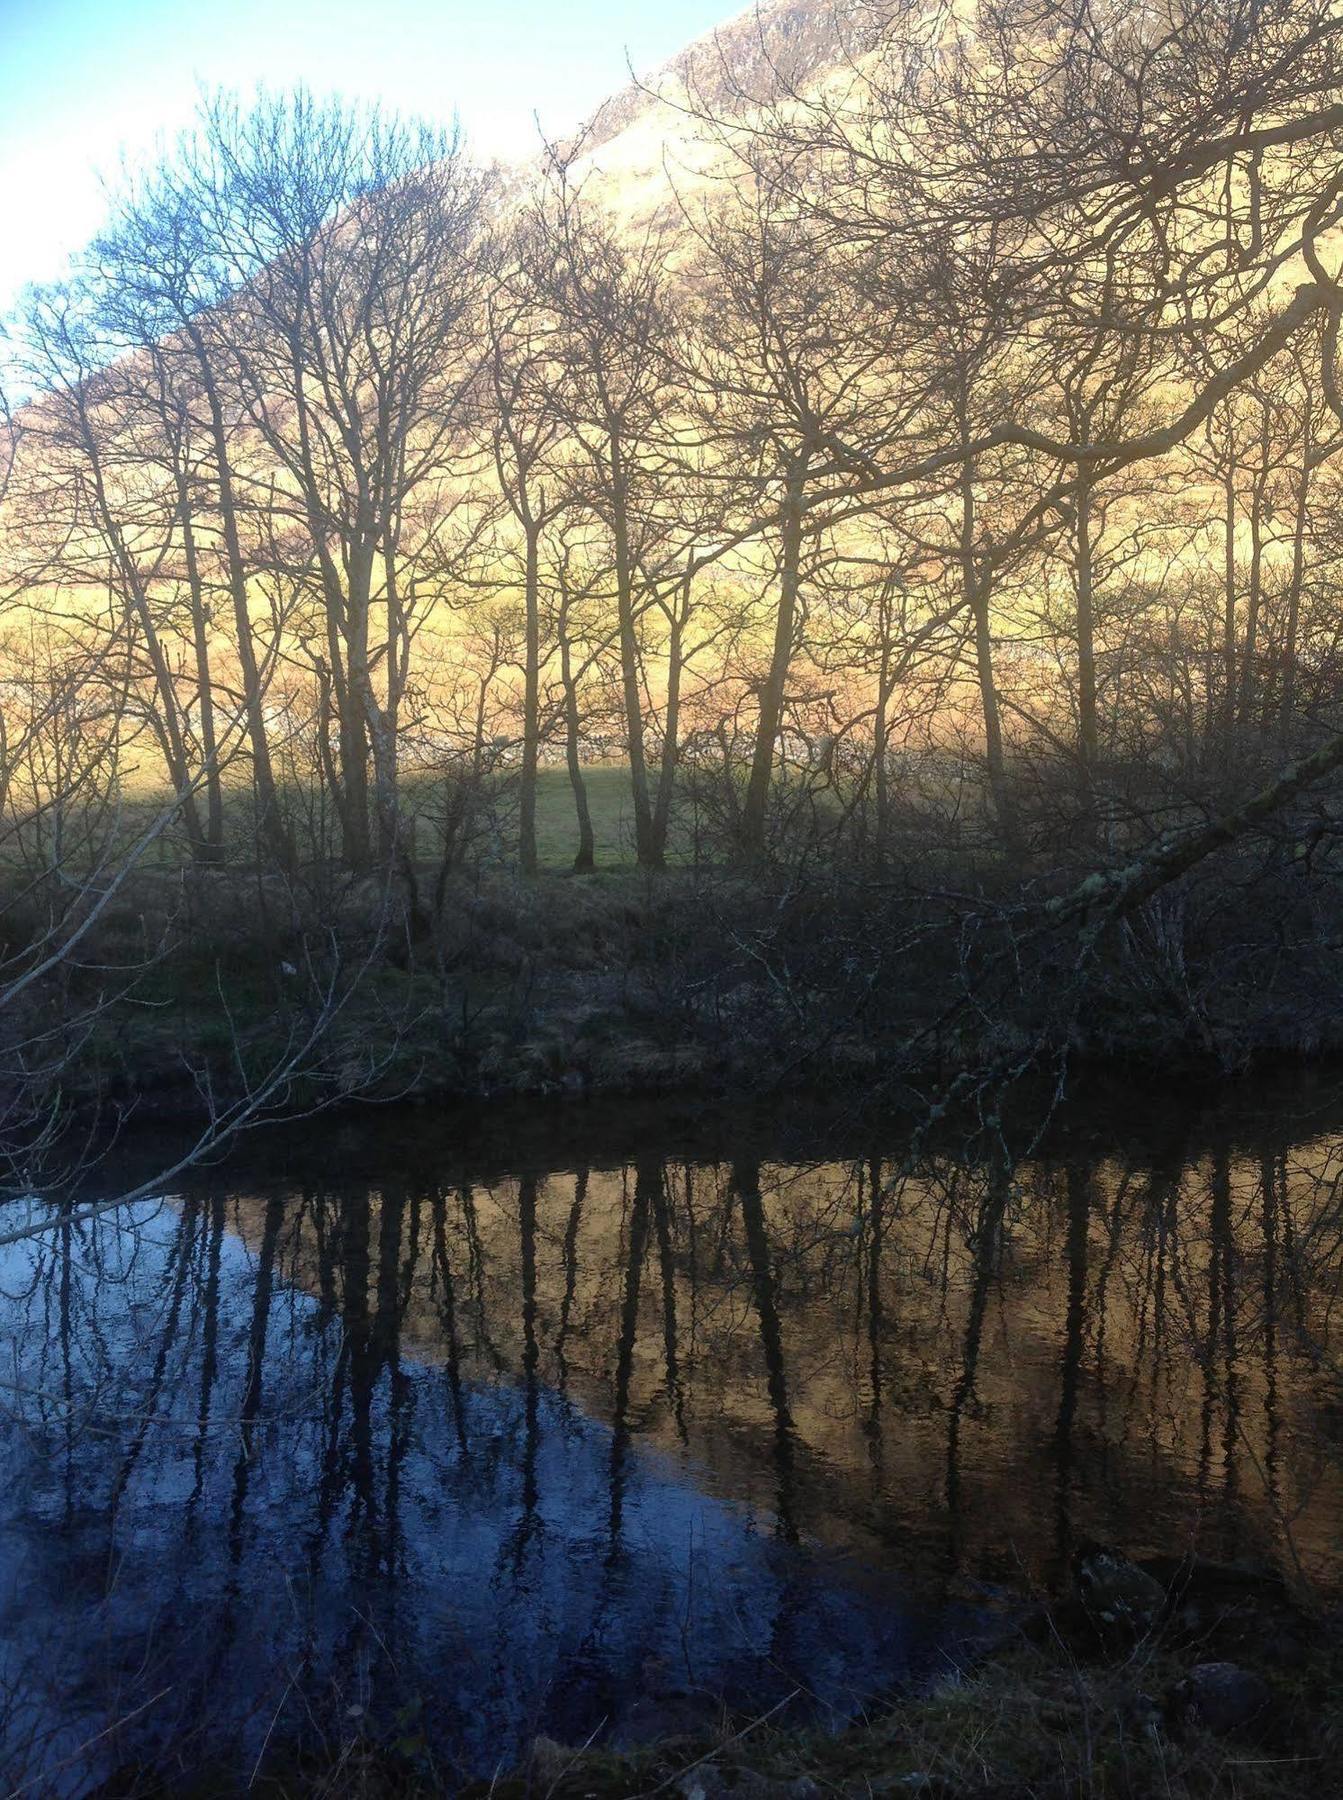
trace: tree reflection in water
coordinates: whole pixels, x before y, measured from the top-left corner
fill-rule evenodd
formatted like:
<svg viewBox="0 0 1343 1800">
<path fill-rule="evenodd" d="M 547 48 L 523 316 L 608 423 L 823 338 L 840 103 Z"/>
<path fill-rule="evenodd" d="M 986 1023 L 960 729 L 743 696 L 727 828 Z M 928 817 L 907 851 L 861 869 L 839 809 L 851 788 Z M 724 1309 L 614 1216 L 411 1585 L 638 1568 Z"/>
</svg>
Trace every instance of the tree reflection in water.
<svg viewBox="0 0 1343 1800">
<path fill-rule="evenodd" d="M 973 1624 L 983 1581 L 1058 1574 L 1079 1535 L 1288 1561 L 1332 1581 L 1343 1514 L 1335 1335 L 1343 1136 L 1243 1139 L 1217 1120 L 1154 1147 L 975 1164 L 929 1152 L 913 1168 L 885 1143 L 842 1159 L 769 1161 L 756 1142 L 697 1159 L 644 1150 L 626 1161 L 426 1173 L 425 1159 L 385 1154 L 386 1177 L 261 1184 L 214 1174 L 170 1201 L 55 1229 L 5 1251 L 0 1323 L 5 1410 L 0 1661 L 6 1767 L 72 1792 L 127 1757 L 232 1755 L 251 1766 L 263 1746 L 347 1728 L 351 1708 L 378 1731 L 413 1717 L 458 1771 L 489 1771 L 542 1730 L 567 1740 L 655 1723 L 659 1705 L 764 1707 L 797 1688 L 835 1718 L 925 1668 Z"/>
</svg>

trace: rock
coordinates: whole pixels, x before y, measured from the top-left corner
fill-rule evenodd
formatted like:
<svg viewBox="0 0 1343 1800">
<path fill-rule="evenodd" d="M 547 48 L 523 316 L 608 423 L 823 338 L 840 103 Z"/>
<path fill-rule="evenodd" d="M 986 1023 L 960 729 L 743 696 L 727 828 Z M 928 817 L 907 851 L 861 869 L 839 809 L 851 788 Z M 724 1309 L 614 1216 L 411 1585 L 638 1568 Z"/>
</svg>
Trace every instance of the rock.
<svg viewBox="0 0 1343 1800">
<path fill-rule="evenodd" d="M 801 1775 L 790 1780 L 769 1777 L 757 1771 L 737 1766 L 722 1767 L 709 1760 L 683 1773 L 675 1783 L 675 1790 L 683 1800 L 821 1800 L 821 1791 L 811 1776 Z"/>
<path fill-rule="evenodd" d="M 1269 1665 L 1280 1670 L 1300 1670 L 1310 1665 L 1313 1647 L 1310 1640 L 1309 1625 L 1304 1621 L 1288 1620 L 1274 1624 L 1265 1632 L 1261 1630 L 1258 1641 L 1260 1657 Z"/>
<path fill-rule="evenodd" d="M 1173 1699 L 1181 1717 L 1217 1735 L 1237 1735 L 1264 1724 L 1272 1701 L 1272 1693 L 1266 1681 L 1256 1673 L 1231 1662 L 1210 1662 L 1194 1666 L 1174 1691 Z"/>
<path fill-rule="evenodd" d="M 1158 1580 L 1117 1551 L 1098 1545 L 1079 1550 L 1074 1567 L 1075 1579 L 1079 1596 L 1088 1613 L 1103 1625 L 1122 1627 L 1140 1635 L 1150 1630 L 1160 1617 L 1166 1603 L 1166 1590 Z"/>
<path fill-rule="evenodd" d="M 911 1800 L 917 1796 L 919 1800 L 954 1800 L 955 1790 L 952 1784 L 942 1777 L 925 1771 L 914 1771 L 905 1774 L 879 1777 L 865 1781 L 861 1789 L 855 1791 L 864 1800 Z"/>
<path fill-rule="evenodd" d="M 1267 1666 L 1304 1666 L 1319 1635 L 1319 1622 L 1303 1610 L 1280 1575 L 1271 1570 L 1212 1562 L 1190 1556 L 1172 1563 L 1170 1579 L 1165 1582 L 1170 1598 L 1168 1617 L 1174 1636 L 1197 1648 L 1201 1661 L 1234 1661 L 1241 1656 Z M 1160 1578 L 1163 1569 L 1150 1561 L 1143 1566 Z"/>
<path fill-rule="evenodd" d="M 1287 1599 L 1287 1588 L 1281 1573 L 1270 1566 L 1220 1562 L 1188 1552 L 1180 1556 L 1143 1557 L 1141 1566 L 1181 1601 L 1192 1598 L 1204 1603 L 1214 1603 L 1254 1598 L 1261 1602 Z"/>
</svg>

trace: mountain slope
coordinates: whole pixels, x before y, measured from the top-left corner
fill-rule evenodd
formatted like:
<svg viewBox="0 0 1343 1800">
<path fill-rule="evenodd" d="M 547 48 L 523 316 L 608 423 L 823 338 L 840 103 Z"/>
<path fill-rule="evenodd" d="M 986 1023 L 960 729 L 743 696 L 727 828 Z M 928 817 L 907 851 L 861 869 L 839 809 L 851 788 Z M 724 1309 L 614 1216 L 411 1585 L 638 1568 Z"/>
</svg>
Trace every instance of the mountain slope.
<svg viewBox="0 0 1343 1800">
<path fill-rule="evenodd" d="M 603 104 L 575 141 L 583 147 L 575 172 L 591 178 L 606 203 L 632 222 L 649 217 L 670 199 L 669 174 L 676 186 L 709 176 L 722 151 L 706 141 L 704 128 L 687 107 L 719 117 L 742 113 L 796 89 L 806 93 L 861 54 L 879 19 L 890 12 L 880 0 L 762 0 L 692 43 L 648 77 L 636 80 Z"/>
</svg>

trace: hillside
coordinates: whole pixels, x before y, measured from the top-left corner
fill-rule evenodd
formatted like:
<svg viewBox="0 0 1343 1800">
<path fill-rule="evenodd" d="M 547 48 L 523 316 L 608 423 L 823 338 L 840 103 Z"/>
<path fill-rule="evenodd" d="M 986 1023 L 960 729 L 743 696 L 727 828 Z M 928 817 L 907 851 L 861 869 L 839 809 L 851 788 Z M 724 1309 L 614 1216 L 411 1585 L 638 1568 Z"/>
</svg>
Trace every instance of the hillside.
<svg viewBox="0 0 1343 1800">
<path fill-rule="evenodd" d="M 732 118 L 795 91 L 808 94 L 861 53 L 891 6 L 889 0 L 761 0 L 694 41 L 658 69 L 634 81 L 608 99 L 584 125 L 577 141 L 585 146 L 575 174 L 591 176 L 605 203 L 631 221 L 652 218 L 670 201 L 672 184 L 682 191 L 713 170 L 715 153 L 706 145 L 704 128 L 686 108 L 718 118 Z"/>
<path fill-rule="evenodd" d="M 782 89 L 807 88 L 859 49 L 872 28 L 874 9 L 848 0 L 761 0 L 694 41 L 652 74 L 636 81 L 604 103 L 587 129 L 592 153 L 610 150 L 620 156 L 620 139 L 650 118 L 661 129 L 668 129 L 669 108 L 659 107 L 657 95 L 672 101 L 691 91 L 713 111 L 731 112 L 744 102 L 768 102 Z"/>
</svg>

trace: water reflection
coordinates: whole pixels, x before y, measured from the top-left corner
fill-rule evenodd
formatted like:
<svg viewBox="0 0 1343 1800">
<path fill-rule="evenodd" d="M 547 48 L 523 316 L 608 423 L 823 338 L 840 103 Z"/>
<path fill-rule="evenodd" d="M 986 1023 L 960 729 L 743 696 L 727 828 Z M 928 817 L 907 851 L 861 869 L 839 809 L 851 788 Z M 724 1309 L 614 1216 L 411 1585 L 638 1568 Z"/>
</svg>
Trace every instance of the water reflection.
<svg viewBox="0 0 1343 1800">
<path fill-rule="evenodd" d="M 0 1729 L 6 1774 L 76 1794 L 132 1757 L 256 1762 L 269 1746 L 350 1729 L 426 1733 L 458 1773 L 487 1773 L 535 1735 L 635 1734 L 729 1705 L 760 1709 L 793 1692 L 838 1719 L 954 1650 L 974 1623 L 977 1581 L 1050 1575 L 1081 1536 L 1284 1560 L 1333 1581 L 1343 1514 L 1337 1340 L 1343 1135 L 1245 1144 L 1227 1126 L 1117 1157 L 1067 1146 L 1026 1166 L 928 1155 L 912 1170 L 889 1145 L 808 1161 L 769 1161 L 754 1144 L 719 1158 L 642 1152 L 594 1167 L 551 1166 L 528 1152 L 516 1174 L 465 1170 L 371 1132 L 383 1179 L 211 1177 L 175 1197 L 7 1247 L 0 1268 L 0 1391 L 7 1416 L 0 1473 Z"/>
</svg>

